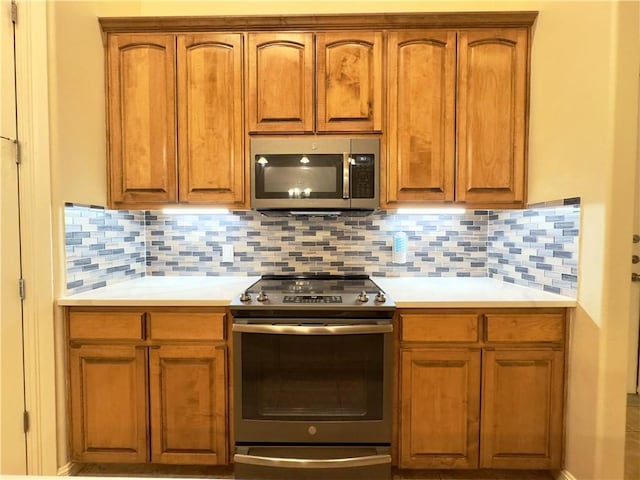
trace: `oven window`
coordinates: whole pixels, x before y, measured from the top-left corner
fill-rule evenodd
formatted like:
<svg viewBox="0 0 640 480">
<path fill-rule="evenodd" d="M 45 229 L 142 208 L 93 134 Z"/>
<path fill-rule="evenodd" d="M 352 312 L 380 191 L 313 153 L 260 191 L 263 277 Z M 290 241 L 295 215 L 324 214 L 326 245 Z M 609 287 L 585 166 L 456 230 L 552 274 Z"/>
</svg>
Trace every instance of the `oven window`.
<svg viewBox="0 0 640 480">
<path fill-rule="evenodd" d="M 332 335 L 321 335 L 309 336 L 242 333 L 242 415 L 244 419 L 255 420 L 327 421 L 336 420 L 381 420 L 383 411 L 383 380 L 384 334 Z"/>
</svg>

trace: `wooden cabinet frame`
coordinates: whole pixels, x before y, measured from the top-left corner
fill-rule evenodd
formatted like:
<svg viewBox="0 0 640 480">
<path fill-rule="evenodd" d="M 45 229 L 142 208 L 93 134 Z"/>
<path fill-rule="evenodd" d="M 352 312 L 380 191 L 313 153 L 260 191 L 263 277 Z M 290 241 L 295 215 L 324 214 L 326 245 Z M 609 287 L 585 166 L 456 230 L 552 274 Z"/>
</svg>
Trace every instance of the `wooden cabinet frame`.
<svg viewBox="0 0 640 480">
<path fill-rule="evenodd" d="M 192 464 L 221 465 L 229 462 L 228 347 L 226 341 L 228 315 L 226 309 L 200 307 L 68 307 L 66 316 L 67 336 L 69 343 L 69 387 L 72 457 L 75 462 Z"/>
<path fill-rule="evenodd" d="M 396 342 L 399 362 L 396 368 L 397 388 L 394 456 L 400 468 L 471 468 L 558 469 L 562 467 L 563 451 L 567 327 L 568 317 L 565 308 L 439 309 L 401 309 L 396 312 L 395 322 Z M 435 427 L 437 403 L 452 396 L 445 417 L 451 420 Z M 420 405 L 428 396 L 430 388 L 435 405 L 427 407 Z M 422 415 L 422 421 L 412 417 Z"/>
<path fill-rule="evenodd" d="M 292 104 L 270 100 L 268 109 L 261 111 L 262 100 L 258 80 L 249 71 L 253 49 L 248 47 L 244 53 L 245 78 L 241 96 L 234 79 L 234 97 L 242 97 L 244 116 L 241 127 L 234 127 L 232 167 L 225 166 L 220 172 L 212 172 L 200 145 L 195 150 L 182 146 L 178 157 L 196 155 L 201 161 L 180 166 L 179 190 L 172 172 L 160 173 L 144 168 L 128 173 L 115 162 L 109 174 L 114 185 L 138 185 L 134 179 L 152 177 L 151 188 L 125 188 L 125 194 L 110 193 L 109 205 L 119 208 L 151 208 L 178 201 L 188 203 L 209 203 L 247 209 L 249 186 L 248 133 L 327 133 L 350 132 L 381 135 L 381 208 L 457 203 L 474 208 L 520 208 L 526 203 L 526 171 L 530 45 L 531 30 L 538 13 L 534 11 L 445 13 L 300 15 L 284 16 L 133 17 L 99 18 L 106 46 L 113 35 L 198 35 L 243 35 L 246 41 L 256 32 L 276 39 L 300 35 L 312 36 L 302 42 L 304 52 L 300 65 L 302 91 Z M 469 46 L 458 54 L 445 82 L 448 87 L 454 77 L 462 83 L 442 94 L 426 100 L 441 115 L 444 129 L 407 138 L 406 125 L 419 130 L 425 118 L 412 119 L 420 109 L 403 110 L 398 104 L 398 85 L 387 86 L 387 69 L 391 76 L 398 72 L 386 44 L 405 40 L 429 30 L 455 34 L 457 45 Z M 476 65 L 473 60 L 476 51 L 493 49 L 483 47 L 485 39 L 507 51 L 509 41 L 517 53 L 514 68 L 513 95 L 508 96 L 511 110 L 495 109 L 496 126 L 490 125 L 490 135 L 485 135 L 477 120 L 486 109 L 473 99 L 481 84 L 458 69 Z M 357 49 L 359 39 L 372 46 L 374 86 L 369 94 L 350 92 L 347 97 L 314 83 L 313 70 L 317 67 L 319 77 L 330 75 L 322 58 L 314 60 L 317 48 L 351 31 L 352 48 Z M 153 141 L 168 144 L 171 125 Z M 511 114 L 513 122 L 506 137 L 500 135 Z M 115 119 L 110 119 L 112 136 L 122 127 Z M 193 169 L 210 172 L 202 181 L 198 175 L 190 176 Z M 511 55 L 492 52 L 484 57 L 507 59 Z M 432 155 L 436 157 L 427 169 L 421 164 Z M 118 156 L 118 145 L 112 144 L 109 155 Z M 237 105 L 233 105 L 234 124 L 238 121 Z M 186 113 L 178 106 L 180 119 Z M 454 125 L 456 114 L 462 121 Z M 372 85 L 359 85 L 367 91 Z M 169 155 L 166 162 L 176 163 Z M 179 95 L 185 89 L 178 86 Z"/>
</svg>

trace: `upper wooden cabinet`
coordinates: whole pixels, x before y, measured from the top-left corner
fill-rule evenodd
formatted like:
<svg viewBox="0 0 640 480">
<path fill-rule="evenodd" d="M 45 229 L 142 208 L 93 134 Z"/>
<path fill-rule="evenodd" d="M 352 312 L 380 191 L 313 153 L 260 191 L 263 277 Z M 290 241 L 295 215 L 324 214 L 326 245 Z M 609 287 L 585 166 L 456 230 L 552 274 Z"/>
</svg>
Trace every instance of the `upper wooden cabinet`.
<svg viewBox="0 0 640 480">
<path fill-rule="evenodd" d="M 456 32 L 436 30 L 391 32 L 388 36 L 388 103 L 389 111 L 388 136 L 387 203 L 391 206 L 402 202 L 445 201 L 452 202 L 454 198 L 455 152 L 455 106 Z"/>
<path fill-rule="evenodd" d="M 457 143 L 458 147 L 456 197 L 459 202 L 473 203 L 522 204 L 525 190 L 525 157 L 527 110 L 528 34 L 527 29 L 498 29 L 460 32 L 459 36 L 458 57 L 458 91 L 457 110 L 458 126 Z"/>
<path fill-rule="evenodd" d="M 322 132 L 351 131 L 382 131 L 382 90 L 383 86 L 382 63 L 382 51 L 383 39 L 382 32 L 356 31 L 358 32 L 336 32 L 318 33 L 316 37 L 317 63 L 317 131 Z"/>
<path fill-rule="evenodd" d="M 525 201 L 528 79 L 528 28 L 501 28 L 457 31 L 436 30 L 389 32 L 388 48 L 389 135 L 386 177 L 386 206 L 393 208 L 402 205 L 433 203 L 458 203 L 470 206 L 503 207 L 522 207 Z"/>
<path fill-rule="evenodd" d="M 257 33 L 248 35 L 249 76 L 248 85 L 248 106 L 249 126 L 250 132 L 275 132 L 288 131 L 309 132 L 313 131 L 314 94 L 314 70 L 313 33 Z"/>
<path fill-rule="evenodd" d="M 381 134 L 381 208 L 434 204 L 457 204 L 471 208 L 519 208 L 525 205 L 530 46 L 530 31 L 538 12 L 480 12 L 330 15 L 100 18 L 100 23 L 106 38 L 109 154 L 109 206 L 116 208 L 152 208 L 171 203 L 210 204 L 240 209 L 248 207 L 248 134 Z"/>
<path fill-rule="evenodd" d="M 379 132 L 382 128 L 382 32 L 354 31 L 320 32 L 315 35 L 315 54 L 313 33 L 249 33 L 248 46 L 249 71 L 248 90 L 248 104 L 249 127 L 250 133 L 296 133 L 327 132 Z"/>
<path fill-rule="evenodd" d="M 242 94 L 243 78 L 242 55 L 242 36 L 238 34 L 209 34 L 181 35 L 177 37 L 177 82 L 179 193 L 179 201 L 186 203 L 212 203 L 231 206 L 242 205 L 244 200 L 243 109 Z"/>
<path fill-rule="evenodd" d="M 244 205 L 244 161 L 242 88 L 243 80 L 242 55 L 242 34 L 128 35 L 113 34 L 108 37 L 107 63 L 108 75 L 109 202 L 113 208 L 155 206 L 174 203 L 209 203 L 228 206 Z"/>
<path fill-rule="evenodd" d="M 170 35 L 114 35 L 109 37 L 107 56 L 107 78 L 110 203 L 114 207 L 144 203 L 174 203 L 177 199 L 176 168 L 176 151 L 175 60 L 176 56 L 175 39 Z"/>
</svg>

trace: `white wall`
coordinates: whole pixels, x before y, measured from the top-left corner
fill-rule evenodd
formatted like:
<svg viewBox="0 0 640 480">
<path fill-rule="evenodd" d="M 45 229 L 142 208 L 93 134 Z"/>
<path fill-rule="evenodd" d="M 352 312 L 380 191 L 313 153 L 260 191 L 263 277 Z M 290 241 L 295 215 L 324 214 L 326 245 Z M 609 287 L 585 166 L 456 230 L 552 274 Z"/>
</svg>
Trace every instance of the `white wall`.
<svg viewBox="0 0 640 480">
<path fill-rule="evenodd" d="M 236 0 L 232 1 L 184 2 L 151 1 L 129 2 L 70 1 L 49 3 L 49 39 L 53 185 L 57 293 L 63 292 L 63 237 L 61 217 L 63 201 L 104 204 L 106 197 L 104 82 L 103 59 L 97 16 L 334 13 L 359 12 L 518 10 L 536 10 L 540 12 L 535 26 L 532 53 L 529 163 L 529 200 L 533 202 L 579 196 L 583 203 L 578 307 L 572 326 L 568 394 L 566 467 L 578 480 L 622 478 L 624 427 L 625 376 L 627 367 L 630 248 L 634 174 L 637 144 L 638 68 L 638 2 L 514 1 L 488 2 L 458 1 L 436 2 L 427 1 L 347 2 L 304 0 L 281 2 Z M 65 461 L 66 452 L 61 448 L 60 463 Z"/>
</svg>

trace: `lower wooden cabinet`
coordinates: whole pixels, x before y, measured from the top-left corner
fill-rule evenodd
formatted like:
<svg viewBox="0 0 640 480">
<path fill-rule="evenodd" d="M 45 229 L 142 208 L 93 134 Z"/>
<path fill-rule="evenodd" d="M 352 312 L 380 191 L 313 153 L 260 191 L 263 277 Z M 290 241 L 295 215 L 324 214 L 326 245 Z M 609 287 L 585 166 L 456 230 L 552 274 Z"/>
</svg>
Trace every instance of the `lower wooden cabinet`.
<svg viewBox="0 0 640 480">
<path fill-rule="evenodd" d="M 550 349 L 537 350 L 521 349 L 487 350 L 483 352 L 483 389 L 480 466 L 484 468 L 513 468 L 546 469 L 559 468 L 561 464 L 562 437 L 563 385 L 563 351 Z"/>
<path fill-rule="evenodd" d="M 478 466 L 478 455 L 480 391 L 480 352 L 466 349 L 458 350 L 419 349 L 402 350 L 401 357 L 401 430 L 400 447 L 401 457 L 400 462 L 403 467 L 424 468 L 470 468 Z"/>
<path fill-rule="evenodd" d="M 216 464 L 225 463 L 223 447 L 226 443 L 226 407 L 225 346 L 161 346 L 150 350 L 151 436 L 151 457 L 154 463 L 177 464 Z"/>
<path fill-rule="evenodd" d="M 143 311 L 119 308 L 90 309 L 75 307 L 68 310 L 69 364 L 69 393 L 71 416 L 72 458 L 75 462 L 98 463 L 226 464 L 228 460 L 228 421 L 227 346 L 225 340 L 225 313 L 221 310 L 159 308 Z"/>
<path fill-rule="evenodd" d="M 563 437 L 565 313 L 565 309 L 500 309 L 486 310 L 464 309 L 400 310 L 397 316 L 400 349 L 399 358 L 398 465 L 402 468 L 456 468 L 557 469 L 562 466 Z"/>
<path fill-rule="evenodd" d="M 69 355 L 70 377 L 71 429 L 73 460 L 80 461 L 102 463 L 116 462 L 131 463 L 140 463 L 148 461 L 147 386 L 147 356 L 145 347 L 132 345 L 83 345 L 71 347 Z"/>
</svg>

